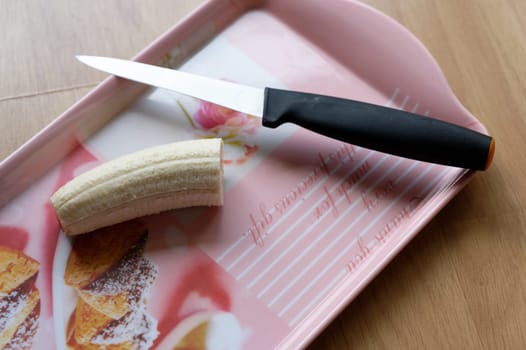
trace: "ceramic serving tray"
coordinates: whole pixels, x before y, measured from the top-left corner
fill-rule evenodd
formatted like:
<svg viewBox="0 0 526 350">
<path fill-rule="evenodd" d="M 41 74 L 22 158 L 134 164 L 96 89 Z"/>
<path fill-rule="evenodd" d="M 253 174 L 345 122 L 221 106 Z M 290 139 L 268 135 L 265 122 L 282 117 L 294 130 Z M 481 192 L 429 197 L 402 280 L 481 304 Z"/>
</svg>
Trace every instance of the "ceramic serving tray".
<svg viewBox="0 0 526 350">
<path fill-rule="evenodd" d="M 0 345 L 10 347 L 97 349 L 151 348 L 166 349 L 195 348 L 218 349 L 287 349 L 305 346 L 322 330 L 469 180 L 473 174 L 462 169 L 424 163 L 392 156 L 332 140 L 287 124 L 275 130 L 263 129 L 256 118 L 173 93 L 110 77 L 7 159 L 0 166 Z M 384 15 L 356 1 L 291 0 L 287 1 L 211 0 L 142 51 L 135 59 L 259 87 L 269 86 L 339 96 L 407 110 L 485 132 L 484 127 L 456 100 L 433 58 L 409 32 Z M 225 204 L 220 208 L 193 208 L 162 213 L 69 239 L 61 231 L 49 201 L 50 194 L 71 178 L 105 161 L 150 146 L 188 139 L 222 137 L 225 144 L 224 170 Z"/>
</svg>

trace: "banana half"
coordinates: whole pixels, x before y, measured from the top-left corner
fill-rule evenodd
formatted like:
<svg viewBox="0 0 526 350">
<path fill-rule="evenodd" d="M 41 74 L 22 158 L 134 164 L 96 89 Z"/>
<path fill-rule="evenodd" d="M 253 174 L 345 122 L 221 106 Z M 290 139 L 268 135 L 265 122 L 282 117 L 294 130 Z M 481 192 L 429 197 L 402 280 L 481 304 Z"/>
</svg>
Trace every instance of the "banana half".
<svg viewBox="0 0 526 350">
<path fill-rule="evenodd" d="M 195 206 L 221 206 L 223 202 L 223 142 L 219 138 L 184 141 L 150 148 L 109 161 L 76 177 L 57 190 L 50 199 L 65 233 L 69 235 L 74 235 L 89 232 L 99 228 L 112 225 L 139 217 L 153 214 L 172 209 Z"/>
</svg>

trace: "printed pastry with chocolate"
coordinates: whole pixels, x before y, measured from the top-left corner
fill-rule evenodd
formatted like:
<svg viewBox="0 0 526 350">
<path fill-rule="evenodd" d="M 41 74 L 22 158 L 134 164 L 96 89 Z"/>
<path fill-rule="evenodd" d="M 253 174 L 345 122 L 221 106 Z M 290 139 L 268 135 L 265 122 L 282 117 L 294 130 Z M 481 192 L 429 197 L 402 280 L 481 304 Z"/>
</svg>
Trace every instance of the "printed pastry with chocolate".
<svg viewBox="0 0 526 350">
<path fill-rule="evenodd" d="M 32 346 L 32 341 L 37 331 L 40 312 L 40 294 L 38 290 L 35 286 L 35 282 L 39 271 L 40 264 L 20 251 L 8 247 L 0 246 L 0 349 L 28 349 Z"/>
<path fill-rule="evenodd" d="M 143 254 L 148 233 L 147 228 L 137 221 L 132 221 L 104 228 L 85 235 L 76 237 L 67 264 L 65 274 L 65 283 L 76 290 L 78 297 L 77 303 L 68 323 L 67 342 L 71 348 L 80 349 L 116 348 L 137 349 L 149 349 L 158 333 L 156 329 L 157 321 L 147 313 L 146 306 L 150 288 L 157 275 L 157 267 Z"/>
</svg>

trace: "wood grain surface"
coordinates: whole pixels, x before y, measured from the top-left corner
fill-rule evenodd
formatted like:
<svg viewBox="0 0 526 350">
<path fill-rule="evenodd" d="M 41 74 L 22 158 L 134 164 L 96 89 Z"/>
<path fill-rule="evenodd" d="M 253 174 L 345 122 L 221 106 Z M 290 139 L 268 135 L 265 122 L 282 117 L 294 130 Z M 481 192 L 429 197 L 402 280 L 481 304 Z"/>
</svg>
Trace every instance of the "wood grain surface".
<svg viewBox="0 0 526 350">
<path fill-rule="evenodd" d="M 365 2 L 393 17 L 414 33 L 429 49 L 441 66 L 453 90 L 463 104 L 486 125 L 497 141 L 495 161 L 489 171 L 477 174 L 471 182 L 329 326 L 311 345 L 311 349 L 526 349 L 526 160 L 526 4 L 525 0 L 366 0 Z M 122 57 L 131 57 L 203 1 L 199 0 L 112 1 L 100 0 L 87 1 L 55 0 L 14 1 L 0 0 L 0 160 L 7 156 L 97 84 L 105 75 L 92 70 L 80 69 L 72 55 L 83 53 Z"/>
</svg>

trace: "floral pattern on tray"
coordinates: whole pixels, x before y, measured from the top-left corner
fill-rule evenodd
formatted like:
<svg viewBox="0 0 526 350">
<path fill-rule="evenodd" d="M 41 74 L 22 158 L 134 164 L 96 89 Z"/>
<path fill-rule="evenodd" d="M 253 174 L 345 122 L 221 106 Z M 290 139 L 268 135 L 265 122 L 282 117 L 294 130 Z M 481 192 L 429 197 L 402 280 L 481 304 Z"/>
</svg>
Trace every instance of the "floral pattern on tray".
<svg viewBox="0 0 526 350">
<path fill-rule="evenodd" d="M 237 164 L 243 164 L 258 151 L 259 147 L 253 141 L 253 137 L 259 125 L 259 118 L 239 112 L 204 101 L 199 101 L 199 107 L 196 113 L 192 117 L 184 106 L 182 102 L 178 101 L 179 106 L 183 112 L 192 128 L 196 131 L 196 137 L 203 138 L 218 137 L 223 139 L 225 146 L 225 157 L 222 162 L 226 165 Z"/>
</svg>

